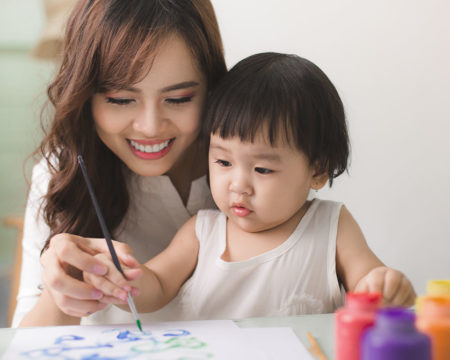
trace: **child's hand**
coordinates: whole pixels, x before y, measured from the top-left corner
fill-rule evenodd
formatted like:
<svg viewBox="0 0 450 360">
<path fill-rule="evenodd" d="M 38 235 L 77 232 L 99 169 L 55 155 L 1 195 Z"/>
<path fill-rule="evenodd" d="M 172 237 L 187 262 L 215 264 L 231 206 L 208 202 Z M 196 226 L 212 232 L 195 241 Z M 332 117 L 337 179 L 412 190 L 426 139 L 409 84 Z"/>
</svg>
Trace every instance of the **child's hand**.
<svg viewBox="0 0 450 360">
<path fill-rule="evenodd" d="M 103 293 L 103 297 L 99 301 L 103 303 L 122 304 L 127 304 L 127 293 L 130 292 L 133 297 L 139 294 L 139 289 L 131 285 L 130 282 L 136 280 L 142 276 L 142 271 L 139 267 L 139 263 L 130 257 L 130 261 L 126 264 L 120 263 L 127 279 L 117 270 L 109 254 L 102 253 L 95 255 L 95 258 L 101 261 L 106 266 L 107 270 L 106 274 L 102 276 L 91 274 L 93 273 L 83 272 L 84 281 L 92 285 Z"/>
<path fill-rule="evenodd" d="M 383 266 L 373 269 L 357 283 L 354 292 L 378 292 L 382 294 L 383 300 L 383 305 L 396 306 L 412 306 L 415 300 L 416 294 L 410 281 L 399 271 Z"/>
</svg>

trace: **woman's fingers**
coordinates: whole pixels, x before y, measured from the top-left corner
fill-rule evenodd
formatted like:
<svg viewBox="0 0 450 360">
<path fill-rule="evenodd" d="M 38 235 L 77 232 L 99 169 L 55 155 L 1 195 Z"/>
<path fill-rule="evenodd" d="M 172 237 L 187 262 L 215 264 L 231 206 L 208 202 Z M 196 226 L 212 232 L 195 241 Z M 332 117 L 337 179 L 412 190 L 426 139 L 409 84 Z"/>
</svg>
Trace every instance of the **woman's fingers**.
<svg viewBox="0 0 450 360">
<path fill-rule="evenodd" d="M 108 280 L 107 278 L 93 275 L 89 273 L 84 273 L 84 278 L 87 283 L 92 284 L 94 288 L 100 289 L 105 296 L 114 297 L 123 302 L 126 303 L 127 297 L 127 290 L 125 290 L 121 287 Z M 130 289 L 131 291 L 131 286 Z"/>
<path fill-rule="evenodd" d="M 79 300 L 69 297 L 61 297 L 60 302 L 58 306 L 63 312 L 71 316 L 82 317 L 88 316 L 98 311 L 104 309 L 108 305 L 107 303 L 93 300 L 88 301 L 86 300 Z"/>
<path fill-rule="evenodd" d="M 83 275 L 85 281 L 101 291 L 106 296 L 114 297 L 126 304 L 128 292 L 132 291 L 132 287 L 127 280 L 132 280 L 140 276 L 142 273 L 141 269 L 127 269 L 125 270 L 131 278 L 125 278 L 121 272 L 117 270 L 114 264 L 108 255 L 104 254 L 97 254 L 95 257 L 101 261 L 107 269 L 107 273 L 103 276 L 100 276 L 85 272 Z"/>
<path fill-rule="evenodd" d="M 41 262 L 45 270 L 42 277 L 45 288 L 50 291 L 57 304 L 61 302 L 60 299 L 65 296 L 72 297 L 77 299 L 96 300 L 100 299 L 103 295 L 101 292 L 90 285 L 78 280 L 79 277 L 76 278 L 66 274 L 66 269 L 63 268 L 59 260 L 50 253 L 45 252 L 41 258 Z"/>
<path fill-rule="evenodd" d="M 41 263 L 44 269 L 43 274 L 43 282 L 46 290 L 50 293 L 58 307 L 68 315 L 80 317 L 88 315 L 104 308 L 106 303 L 126 303 L 127 291 L 137 292 L 116 268 L 111 260 L 108 247 L 105 239 L 85 238 L 68 234 L 58 234 L 51 239 L 48 247 L 41 257 Z M 139 265 L 132 255 L 131 248 L 127 245 L 114 241 L 113 244 L 123 268 L 127 270 L 131 280 L 140 277 L 141 270 L 137 268 Z"/>
<path fill-rule="evenodd" d="M 100 243 L 102 239 L 88 239 L 68 234 L 58 234 L 51 239 L 47 250 L 46 250 L 41 258 L 42 259 L 44 268 L 46 268 L 45 265 L 46 258 L 51 257 L 56 257 L 63 266 L 71 266 L 79 270 L 101 275 L 106 274 L 106 269 L 101 262 L 94 258 L 93 244 Z M 98 244 L 96 247 L 101 245 Z"/>
<path fill-rule="evenodd" d="M 133 257 L 131 247 L 127 244 L 112 240 L 113 246 L 118 257 L 120 262 L 124 264 L 129 267 L 135 267 L 139 266 L 139 262 Z M 96 241 L 100 239 L 91 238 L 86 238 L 86 245 L 88 245 L 91 250 L 95 251 L 95 253 L 99 253 L 110 254 L 110 252 L 105 239 L 101 239 L 103 241 Z"/>
</svg>

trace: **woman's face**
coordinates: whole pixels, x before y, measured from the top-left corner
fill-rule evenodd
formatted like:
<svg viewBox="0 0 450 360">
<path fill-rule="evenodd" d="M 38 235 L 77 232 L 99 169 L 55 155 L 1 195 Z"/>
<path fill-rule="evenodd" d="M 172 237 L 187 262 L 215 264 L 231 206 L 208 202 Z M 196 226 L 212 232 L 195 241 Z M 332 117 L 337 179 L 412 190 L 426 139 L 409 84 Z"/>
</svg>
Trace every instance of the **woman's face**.
<svg viewBox="0 0 450 360">
<path fill-rule="evenodd" d="M 184 41 L 179 36 L 171 36 L 158 47 L 150 71 L 143 80 L 122 90 L 94 94 L 92 101 L 92 111 L 98 135 L 107 147 L 111 149 L 132 171 L 143 176 L 155 176 L 165 174 L 176 164 L 182 162 L 192 143 L 196 140 L 200 126 L 200 118 L 206 94 L 206 79 L 199 69 L 190 51 Z"/>
</svg>

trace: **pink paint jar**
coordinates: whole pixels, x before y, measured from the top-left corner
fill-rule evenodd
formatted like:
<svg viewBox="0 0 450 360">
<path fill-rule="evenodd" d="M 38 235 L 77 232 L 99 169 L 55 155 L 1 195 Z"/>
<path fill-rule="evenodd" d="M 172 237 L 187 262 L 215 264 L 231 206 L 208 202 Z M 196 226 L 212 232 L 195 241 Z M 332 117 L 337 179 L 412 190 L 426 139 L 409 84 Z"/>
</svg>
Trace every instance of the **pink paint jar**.
<svg viewBox="0 0 450 360">
<path fill-rule="evenodd" d="M 380 306 L 382 297 L 380 293 L 354 293 L 350 292 L 346 294 L 345 306 L 339 309 L 335 313 L 335 356 L 336 360 L 360 360 L 360 341 L 363 330 L 373 326 L 376 311 Z"/>
</svg>

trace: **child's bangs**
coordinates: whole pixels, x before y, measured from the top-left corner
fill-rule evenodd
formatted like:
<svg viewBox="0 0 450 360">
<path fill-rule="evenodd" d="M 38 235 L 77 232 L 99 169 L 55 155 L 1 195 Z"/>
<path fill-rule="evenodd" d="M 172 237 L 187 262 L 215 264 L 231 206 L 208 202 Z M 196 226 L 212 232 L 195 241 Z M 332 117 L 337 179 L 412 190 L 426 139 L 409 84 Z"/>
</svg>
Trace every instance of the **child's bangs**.
<svg viewBox="0 0 450 360">
<path fill-rule="evenodd" d="M 213 106 L 207 120 L 211 121 L 209 133 L 217 133 L 223 138 L 233 137 L 238 136 L 241 141 L 254 141 L 255 137 L 262 133 L 268 142 L 273 146 L 280 141 L 287 143 L 296 147 L 294 134 L 297 132 L 294 119 L 298 119 L 298 112 L 295 102 L 288 102 L 289 97 L 279 92 L 280 89 L 273 89 L 272 86 L 265 86 L 261 84 L 263 86 L 251 87 L 256 91 L 248 92 L 244 85 L 231 90 L 224 94 L 220 101 Z"/>
</svg>

